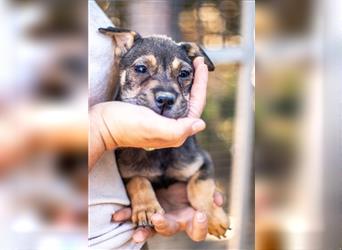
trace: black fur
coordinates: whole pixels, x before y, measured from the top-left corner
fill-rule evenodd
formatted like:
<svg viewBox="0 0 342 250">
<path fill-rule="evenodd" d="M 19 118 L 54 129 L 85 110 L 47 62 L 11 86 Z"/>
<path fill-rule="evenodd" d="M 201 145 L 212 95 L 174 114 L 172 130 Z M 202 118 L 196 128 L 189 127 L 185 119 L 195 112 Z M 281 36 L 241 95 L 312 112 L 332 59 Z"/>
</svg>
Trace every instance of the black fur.
<svg viewBox="0 0 342 250">
<path fill-rule="evenodd" d="M 171 169 L 179 169 L 184 168 L 194 162 L 197 157 L 203 158 L 203 164 L 199 167 L 200 174 L 199 179 L 205 179 L 213 177 L 213 166 L 209 155 L 199 147 L 194 136 L 187 139 L 183 145 L 177 148 L 168 148 L 149 151 L 137 148 L 123 148 L 115 151 L 118 165 L 122 173 L 124 168 L 129 168 L 132 175 L 136 175 L 143 176 L 150 180 L 154 187 L 158 188 L 163 187 L 165 188 L 178 181 L 187 181 L 187 179 L 171 177 L 167 175 L 167 171 Z M 158 176 L 148 175 L 152 172 L 156 173 L 160 172 Z M 128 178 L 123 175 L 124 180 Z"/>
</svg>

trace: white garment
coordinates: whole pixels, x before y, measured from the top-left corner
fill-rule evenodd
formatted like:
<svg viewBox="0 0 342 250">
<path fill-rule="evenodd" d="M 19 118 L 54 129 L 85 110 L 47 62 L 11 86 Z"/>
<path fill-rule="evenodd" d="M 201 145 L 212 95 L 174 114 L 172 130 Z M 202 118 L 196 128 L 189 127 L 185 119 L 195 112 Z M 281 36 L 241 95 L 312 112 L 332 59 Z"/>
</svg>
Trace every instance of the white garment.
<svg viewBox="0 0 342 250">
<path fill-rule="evenodd" d="M 112 214 L 119 209 L 126 205 L 130 204 L 122 181 L 118 171 L 113 152 L 108 151 L 97 161 L 89 175 L 89 198 L 88 221 L 88 231 L 89 247 L 93 249 L 140 249 L 143 245 L 133 243 L 131 238 L 134 231 L 134 226 L 130 223 L 116 223 L 111 221 Z"/>
<path fill-rule="evenodd" d="M 108 151 L 98 160 L 89 174 L 89 192 L 88 225 L 88 242 L 90 249 L 97 249 L 105 250 L 114 249 L 140 249 L 143 244 L 137 244 L 132 241 L 132 237 L 134 230 L 134 226 L 130 223 L 115 223 L 111 221 L 113 213 L 122 207 L 130 204 L 126 191 L 118 171 L 113 151 Z M 98 33 L 98 27 L 114 26 L 95 2 L 94 0 L 88 0 L 89 20 L 89 105 L 91 106 L 100 102 L 106 101 L 108 87 L 108 83 L 111 79 L 110 75 L 114 60 L 114 47 L 112 39 L 103 35 Z"/>
<path fill-rule="evenodd" d="M 97 28 L 103 27 L 114 26 L 110 20 L 100 8 L 94 0 L 88 0 L 88 39 L 89 45 L 88 54 L 89 90 L 89 107 L 101 102 L 109 101 L 111 96 L 110 96 L 113 83 L 113 79 L 114 51 L 114 43 L 111 37 L 99 33 Z"/>
</svg>

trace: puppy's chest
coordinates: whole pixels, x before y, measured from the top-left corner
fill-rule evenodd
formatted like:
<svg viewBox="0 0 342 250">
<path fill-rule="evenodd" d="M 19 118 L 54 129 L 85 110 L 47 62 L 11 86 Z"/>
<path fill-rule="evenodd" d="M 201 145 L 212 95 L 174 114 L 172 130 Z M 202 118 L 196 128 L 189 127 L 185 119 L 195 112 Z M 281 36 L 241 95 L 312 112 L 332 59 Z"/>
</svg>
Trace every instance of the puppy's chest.
<svg viewBox="0 0 342 250">
<path fill-rule="evenodd" d="M 203 164 L 204 160 L 202 155 L 196 147 L 189 147 L 189 145 L 185 145 L 185 146 L 178 148 L 156 150 L 148 152 L 142 149 L 129 148 L 125 149 L 119 149 L 116 153 L 119 169 L 122 177 L 127 179 L 136 176 L 143 176 L 149 179 L 153 183 L 157 184 L 162 182 L 166 183 L 176 181 L 186 181 L 197 171 L 198 171 Z"/>
</svg>

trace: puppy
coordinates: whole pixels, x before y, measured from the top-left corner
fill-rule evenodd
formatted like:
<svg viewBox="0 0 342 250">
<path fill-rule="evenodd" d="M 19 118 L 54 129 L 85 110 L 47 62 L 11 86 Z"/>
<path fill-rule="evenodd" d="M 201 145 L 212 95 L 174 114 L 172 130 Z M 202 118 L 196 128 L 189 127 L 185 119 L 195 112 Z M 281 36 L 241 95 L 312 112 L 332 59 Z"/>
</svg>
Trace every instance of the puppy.
<svg viewBox="0 0 342 250">
<path fill-rule="evenodd" d="M 177 43 L 165 36 L 155 36 L 143 37 L 134 31 L 118 28 L 109 27 L 98 29 L 101 33 L 112 36 L 116 46 L 115 53 L 120 75 L 117 91 L 115 99 L 121 101 L 144 106 L 163 116 L 176 119 L 187 115 L 189 108 L 189 98 L 194 74 L 193 61 L 198 55 L 203 57 L 209 71 L 214 71 L 214 65 L 201 48 L 195 44 L 185 42 Z M 229 227 L 229 222 L 227 216 L 222 208 L 214 205 L 213 198 L 215 188 L 213 165 L 209 154 L 199 147 L 194 136 L 187 139 L 182 146 L 175 148 L 169 148 L 153 150 L 148 150 L 137 148 L 123 148 L 116 150 L 116 157 L 121 175 L 125 182 L 127 191 L 131 201 L 132 211 L 132 221 L 139 226 L 152 226 L 151 217 L 154 213 L 164 213 L 155 195 L 154 188 L 165 187 L 175 182 L 187 182 L 187 195 L 192 207 L 198 210 L 205 212 L 208 218 L 208 233 L 218 237 L 224 236 L 226 231 Z"/>
</svg>

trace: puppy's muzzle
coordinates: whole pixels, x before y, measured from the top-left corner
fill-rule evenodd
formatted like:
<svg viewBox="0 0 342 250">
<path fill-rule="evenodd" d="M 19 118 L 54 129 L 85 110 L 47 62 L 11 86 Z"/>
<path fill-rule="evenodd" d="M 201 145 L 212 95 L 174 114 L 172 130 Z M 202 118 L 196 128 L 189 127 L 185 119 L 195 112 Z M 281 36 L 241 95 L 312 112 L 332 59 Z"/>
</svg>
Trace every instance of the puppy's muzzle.
<svg viewBox="0 0 342 250">
<path fill-rule="evenodd" d="M 171 109 L 174 104 L 175 104 L 176 98 L 175 94 L 174 94 L 170 92 L 163 91 L 159 91 L 155 93 L 155 103 L 160 110 L 162 114 L 164 110 Z"/>
</svg>

